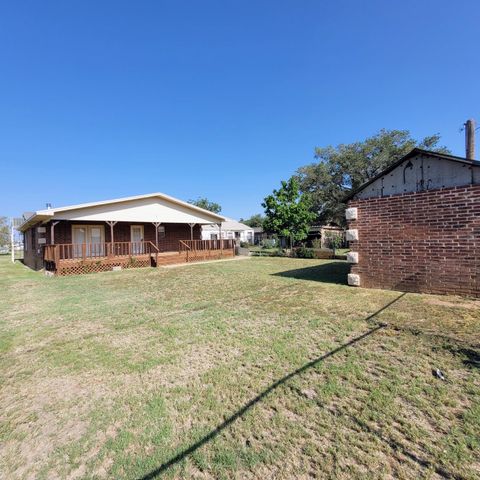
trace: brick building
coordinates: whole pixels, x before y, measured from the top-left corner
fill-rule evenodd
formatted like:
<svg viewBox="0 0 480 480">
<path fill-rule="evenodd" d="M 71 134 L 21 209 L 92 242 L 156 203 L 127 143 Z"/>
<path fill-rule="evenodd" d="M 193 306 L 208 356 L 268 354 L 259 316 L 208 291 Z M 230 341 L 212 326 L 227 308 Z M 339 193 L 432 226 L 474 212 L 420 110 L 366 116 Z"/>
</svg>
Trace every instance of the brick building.
<svg viewBox="0 0 480 480">
<path fill-rule="evenodd" d="M 349 285 L 415 292 L 480 296 L 480 162 L 459 157 L 417 149 L 415 149 L 349 196 L 346 214 L 349 227 L 346 234 L 352 248 L 347 258 L 352 265 L 348 280 Z"/>
</svg>

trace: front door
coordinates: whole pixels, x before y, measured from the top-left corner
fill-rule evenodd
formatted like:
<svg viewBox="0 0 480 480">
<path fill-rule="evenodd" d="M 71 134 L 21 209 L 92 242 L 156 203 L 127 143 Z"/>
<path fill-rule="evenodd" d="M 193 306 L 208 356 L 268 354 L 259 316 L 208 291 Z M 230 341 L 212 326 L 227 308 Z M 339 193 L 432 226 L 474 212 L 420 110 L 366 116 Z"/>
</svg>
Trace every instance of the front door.
<svg viewBox="0 0 480 480">
<path fill-rule="evenodd" d="M 73 258 L 80 258 L 84 256 L 89 257 L 100 257 L 105 255 L 104 236 L 104 225 L 72 225 Z"/>
<path fill-rule="evenodd" d="M 131 225 L 131 234 L 132 252 L 135 256 L 143 253 L 144 247 L 143 249 L 144 232 L 143 225 Z"/>
</svg>

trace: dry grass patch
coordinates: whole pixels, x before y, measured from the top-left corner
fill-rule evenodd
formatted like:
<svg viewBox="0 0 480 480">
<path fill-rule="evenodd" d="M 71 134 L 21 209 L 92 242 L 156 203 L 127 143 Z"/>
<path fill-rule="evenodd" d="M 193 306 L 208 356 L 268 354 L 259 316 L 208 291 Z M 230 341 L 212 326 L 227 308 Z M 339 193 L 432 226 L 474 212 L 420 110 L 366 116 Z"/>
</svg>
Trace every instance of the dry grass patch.
<svg viewBox="0 0 480 480">
<path fill-rule="evenodd" d="M 480 425 L 479 301 L 345 287 L 345 264 L 341 262 L 275 258 L 256 258 L 239 262 L 203 264 L 174 269 L 143 269 L 65 278 L 46 278 L 0 259 L 0 469 L 5 478 L 218 478 L 459 478 L 478 478 Z M 442 382 L 431 374 L 439 367 L 448 379 Z M 388 327 L 374 328 L 384 321 Z"/>
</svg>

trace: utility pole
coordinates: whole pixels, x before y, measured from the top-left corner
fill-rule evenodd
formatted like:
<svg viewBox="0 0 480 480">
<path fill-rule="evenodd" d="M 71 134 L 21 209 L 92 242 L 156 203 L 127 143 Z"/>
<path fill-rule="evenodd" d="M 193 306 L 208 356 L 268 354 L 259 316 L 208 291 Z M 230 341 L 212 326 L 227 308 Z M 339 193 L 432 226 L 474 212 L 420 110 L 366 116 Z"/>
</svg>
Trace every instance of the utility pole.
<svg viewBox="0 0 480 480">
<path fill-rule="evenodd" d="M 470 160 L 475 160 L 475 119 L 468 119 L 465 124 L 465 140 L 466 154 L 466 158 Z"/>
</svg>

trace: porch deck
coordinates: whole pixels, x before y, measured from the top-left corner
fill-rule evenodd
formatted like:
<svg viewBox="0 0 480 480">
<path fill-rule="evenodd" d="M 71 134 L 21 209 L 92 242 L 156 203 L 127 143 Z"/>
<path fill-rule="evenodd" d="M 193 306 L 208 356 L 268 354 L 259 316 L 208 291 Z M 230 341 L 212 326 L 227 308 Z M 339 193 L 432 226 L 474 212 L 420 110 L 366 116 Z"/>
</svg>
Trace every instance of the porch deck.
<svg viewBox="0 0 480 480">
<path fill-rule="evenodd" d="M 63 244 L 45 245 L 44 250 L 44 261 L 46 270 L 60 276 L 144 267 L 157 267 L 166 265 L 213 260 L 235 256 L 235 243 L 233 239 L 223 240 L 180 240 L 177 251 L 161 252 L 153 242 L 109 242 L 82 244 Z"/>
</svg>

